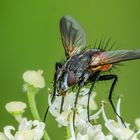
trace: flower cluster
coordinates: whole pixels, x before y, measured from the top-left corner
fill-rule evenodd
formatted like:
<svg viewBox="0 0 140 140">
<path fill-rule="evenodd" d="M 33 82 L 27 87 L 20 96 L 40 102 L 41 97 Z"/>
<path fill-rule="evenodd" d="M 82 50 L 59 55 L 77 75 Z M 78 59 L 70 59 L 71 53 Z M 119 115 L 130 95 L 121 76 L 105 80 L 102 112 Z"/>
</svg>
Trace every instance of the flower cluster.
<svg viewBox="0 0 140 140">
<path fill-rule="evenodd" d="M 63 112 L 61 113 L 60 114 L 61 100 L 62 97 L 60 96 L 56 97 L 56 98 L 53 104 L 52 105 L 50 96 L 49 94 L 49 98 L 48 103 L 49 101 L 50 111 L 52 115 L 56 117 L 56 121 L 61 125 L 64 126 L 68 126 L 69 121 L 67 121 L 71 118 L 69 118 L 73 112 L 73 107 L 75 100 L 75 93 L 71 92 L 72 93 L 69 93 L 65 96 L 63 108 Z M 76 111 L 77 112 L 76 114 L 76 118 L 75 123 L 78 124 L 80 120 L 87 120 L 87 110 L 86 112 L 87 100 L 88 100 L 87 96 L 84 96 L 83 98 L 82 94 L 79 98 Z M 91 98 L 93 99 L 90 103 L 90 107 L 92 110 L 96 110 L 97 108 L 97 106 L 94 100 L 94 97 L 97 95 L 94 93 Z M 87 89 L 83 89 L 81 93 L 84 93 L 89 90 Z"/>
<path fill-rule="evenodd" d="M 140 128 L 140 118 L 136 118 L 135 122 L 137 129 L 132 129 L 130 125 L 126 122 L 122 123 L 122 121 L 116 114 L 116 120 L 108 119 L 105 109 L 105 102 L 101 101 L 101 106 L 99 109 L 95 101 L 96 93 L 92 92 L 89 104 L 90 118 L 90 122 L 88 121 L 87 108 L 88 97 L 87 93 L 89 92 L 89 88 L 82 88 L 79 95 L 76 108 L 74 107 L 76 96 L 75 92 L 68 91 L 64 98 L 63 108 L 60 112 L 61 108 L 62 96 L 56 96 L 53 104 L 51 101 L 51 94 L 48 95 L 48 99 L 49 109 L 50 113 L 54 116 L 57 122 L 59 127 L 63 126 L 67 128 L 67 140 L 139 140 Z M 14 116 L 19 125 L 17 129 L 11 125 L 5 126 L 2 133 L 0 131 L 0 140 L 42 140 L 40 139 L 48 140 L 52 140 L 48 135 L 47 131 L 45 129 L 45 124 L 41 120 L 39 113 L 37 109 L 35 98 L 36 94 L 43 88 L 45 87 L 45 81 L 42 75 L 43 71 L 39 70 L 37 71 L 31 70 L 27 71 L 23 74 L 24 86 L 24 90 L 27 94 L 29 104 L 34 120 L 29 120 L 25 117 L 23 117 L 23 113 L 24 113 L 27 106 L 26 103 L 19 101 L 13 101 L 6 104 L 5 108 L 10 114 Z M 121 102 L 121 98 L 119 98 L 117 103 L 116 110 L 118 115 L 121 116 L 120 106 Z M 105 123 L 99 123 L 102 118 Z M 105 134 L 105 128 L 109 132 Z M 75 110 L 75 119 L 73 119 Z"/>
<path fill-rule="evenodd" d="M 87 104 L 88 96 L 87 94 L 89 89 L 83 88 L 78 99 L 75 120 L 75 127 L 77 128 L 73 128 L 73 110 L 74 106 L 75 96 L 76 93 L 70 92 L 69 91 L 65 97 L 63 108 L 63 112 L 61 113 L 60 114 L 61 98 L 59 95 L 52 104 L 51 101 L 50 94 L 48 100 L 51 114 L 54 116 L 59 125 L 60 126 L 64 126 L 70 129 L 68 130 L 70 133 L 68 140 L 111 140 L 115 139 L 122 140 L 138 140 L 138 136 L 140 132 L 140 130 L 135 131 L 130 129 L 130 125 L 126 123 L 125 122 L 125 127 L 119 117 L 117 117 L 117 121 L 108 119 L 105 112 L 105 104 L 103 101 L 101 104 L 101 108 L 95 113 L 93 113 L 93 109 L 94 111 L 98 108 L 97 107 L 95 100 L 96 93 L 94 91 L 92 94 L 89 107 L 91 114 L 90 119 L 92 123 L 89 122 L 87 118 L 88 118 L 87 113 Z M 117 112 L 120 116 L 120 106 L 121 98 L 118 99 L 117 108 Z M 100 116 L 102 116 L 103 120 L 104 120 L 105 124 L 104 126 L 99 123 L 97 123 Z M 106 135 L 103 131 L 103 127 L 105 126 L 106 127 L 108 131 L 108 135 Z M 138 118 L 136 122 L 139 122 Z"/>
<path fill-rule="evenodd" d="M 45 125 L 40 119 L 36 106 L 35 100 L 35 96 L 36 94 L 39 90 L 40 89 L 45 87 L 45 81 L 42 75 L 43 71 L 39 70 L 37 71 L 33 71 L 33 70 L 31 71 L 27 71 L 23 74 L 23 78 L 25 82 L 24 87 L 24 91 L 26 91 L 31 111 L 35 120 L 27 120 L 27 118 L 25 117 L 23 117 L 23 113 L 24 113 L 27 106 L 26 103 L 19 101 L 13 101 L 6 104 L 5 109 L 12 115 L 13 115 L 17 122 L 19 123 L 18 127 L 17 131 L 14 126 L 10 125 L 4 127 L 3 132 L 0 132 L 0 140 L 40 140 L 44 137 L 47 140 L 46 135 L 44 135 Z M 47 139 L 49 140 L 49 138 Z"/>
<path fill-rule="evenodd" d="M 18 127 L 18 129 L 13 136 L 13 133 L 11 132 L 12 130 L 15 131 L 15 128 L 12 126 L 8 126 L 4 127 L 4 133 L 1 133 L 1 134 L 4 138 L 1 140 L 41 140 L 42 136 L 43 138 L 45 125 L 43 122 L 39 122 L 38 120 L 31 121 L 33 120 L 27 121 L 27 119 L 25 118 L 23 118 L 20 123 Z"/>
<path fill-rule="evenodd" d="M 13 115 L 18 122 L 19 124 L 18 129 L 19 130 L 15 131 L 16 129 L 13 126 L 9 125 L 4 127 L 4 131 L 0 133 L 0 140 L 33 140 L 31 139 L 36 140 L 41 140 L 42 136 L 43 138 L 45 125 L 43 122 L 39 122 L 38 120 L 33 120 L 35 121 L 29 120 L 28 122 L 27 118 L 23 117 L 22 116 L 25 110 L 25 108 L 28 106 L 24 103 L 19 101 L 12 101 L 14 102 L 7 103 L 5 107 L 8 112 Z M 10 131 L 14 131 L 16 132 L 14 134 Z"/>
</svg>

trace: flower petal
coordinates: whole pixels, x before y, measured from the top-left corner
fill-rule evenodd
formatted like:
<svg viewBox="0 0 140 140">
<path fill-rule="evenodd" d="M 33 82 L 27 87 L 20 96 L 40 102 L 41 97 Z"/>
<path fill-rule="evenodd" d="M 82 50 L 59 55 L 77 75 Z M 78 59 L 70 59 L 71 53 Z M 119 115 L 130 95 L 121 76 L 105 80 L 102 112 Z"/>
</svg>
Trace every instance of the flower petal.
<svg viewBox="0 0 140 140">
<path fill-rule="evenodd" d="M 0 132 L 0 140 L 8 140 L 4 134 L 5 133 Z"/>
<path fill-rule="evenodd" d="M 4 135 L 10 140 L 15 140 L 14 136 L 12 135 L 11 130 L 15 130 L 16 129 L 12 126 L 7 126 L 5 127 L 4 128 Z"/>
<path fill-rule="evenodd" d="M 77 139 L 78 140 L 90 140 L 88 138 L 88 134 L 83 135 L 79 133 L 78 132 Z"/>
<path fill-rule="evenodd" d="M 137 128 L 140 128 L 140 118 L 136 118 L 135 121 L 135 125 L 136 123 Z"/>
</svg>

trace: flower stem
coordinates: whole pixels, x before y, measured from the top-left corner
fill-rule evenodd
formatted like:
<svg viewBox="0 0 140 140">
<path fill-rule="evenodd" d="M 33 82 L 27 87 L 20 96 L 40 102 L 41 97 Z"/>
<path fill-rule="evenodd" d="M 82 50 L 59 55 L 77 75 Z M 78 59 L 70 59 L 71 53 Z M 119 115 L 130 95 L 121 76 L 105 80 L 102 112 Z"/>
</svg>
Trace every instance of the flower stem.
<svg viewBox="0 0 140 140">
<path fill-rule="evenodd" d="M 41 119 L 38 112 L 36 105 L 35 98 L 35 94 L 37 93 L 32 92 L 28 92 L 27 94 L 30 108 L 31 110 L 31 112 L 33 116 L 33 118 L 38 120 L 41 121 Z"/>
<path fill-rule="evenodd" d="M 70 121 L 69 119 L 70 123 L 67 127 L 67 139 L 70 140 L 68 139 L 72 138 L 72 140 L 76 140 L 75 135 L 75 133 L 73 125 L 73 113 L 71 113 L 69 117 Z"/>
<path fill-rule="evenodd" d="M 31 111 L 32 114 L 34 119 L 41 121 L 42 121 L 38 112 L 36 105 L 35 97 L 36 93 L 32 91 L 31 93 L 31 91 L 27 93 L 28 100 Z M 46 130 L 44 133 L 44 140 L 51 140 Z"/>
<path fill-rule="evenodd" d="M 67 140 L 69 140 L 71 136 L 70 130 L 70 126 L 68 125 L 66 130 L 67 132 Z"/>
<path fill-rule="evenodd" d="M 15 118 L 18 123 L 20 123 L 22 119 L 22 115 L 20 114 L 16 115 L 14 115 Z"/>
</svg>

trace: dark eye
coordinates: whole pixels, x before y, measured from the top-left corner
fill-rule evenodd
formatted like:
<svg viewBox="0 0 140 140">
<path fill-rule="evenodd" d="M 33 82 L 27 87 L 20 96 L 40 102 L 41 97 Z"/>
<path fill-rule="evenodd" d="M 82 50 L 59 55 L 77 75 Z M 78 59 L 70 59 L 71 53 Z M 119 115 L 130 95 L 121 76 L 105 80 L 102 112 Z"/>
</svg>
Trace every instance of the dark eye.
<svg viewBox="0 0 140 140">
<path fill-rule="evenodd" d="M 67 83 L 69 87 L 73 85 L 76 81 L 76 77 L 73 71 L 68 71 L 68 74 Z"/>
</svg>

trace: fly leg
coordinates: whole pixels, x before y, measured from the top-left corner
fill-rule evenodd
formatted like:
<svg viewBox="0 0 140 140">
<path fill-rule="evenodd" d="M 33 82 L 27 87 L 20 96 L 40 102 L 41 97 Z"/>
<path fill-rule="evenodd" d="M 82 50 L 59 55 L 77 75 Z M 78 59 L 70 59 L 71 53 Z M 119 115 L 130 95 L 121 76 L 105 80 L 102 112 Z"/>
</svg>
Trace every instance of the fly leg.
<svg viewBox="0 0 140 140">
<path fill-rule="evenodd" d="M 78 91 L 77 91 L 74 105 L 73 118 L 73 126 L 75 130 L 75 112 L 76 114 L 75 110 L 76 112 L 76 107 L 79 95 L 80 91 L 83 86 L 85 81 L 84 80 L 84 73 L 83 76 L 81 77 L 83 77 L 80 83 L 79 84 Z M 95 83 L 98 79 L 99 77 L 100 71 L 98 71 L 94 76 L 94 80 L 92 80 L 92 85 L 88 93 L 87 92 L 88 96 L 88 98 L 87 109 L 88 119 L 90 122 L 89 111 L 89 104 L 91 92 L 93 88 Z"/>
<path fill-rule="evenodd" d="M 73 117 L 73 127 L 75 130 L 75 117 L 76 113 L 75 115 L 76 111 L 76 108 L 77 104 L 80 91 L 83 85 L 84 84 L 79 84 L 78 91 L 77 91 L 75 100 L 74 104 Z"/>
<path fill-rule="evenodd" d="M 56 86 L 56 82 L 54 82 L 54 86 L 52 87 L 54 87 L 53 94 L 51 99 L 51 103 L 52 105 L 54 101 L 56 96 L 63 96 L 62 97 L 61 105 L 60 112 L 61 113 L 63 109 L 62 110 L 63 107 L 65 94 L 60 95 L 58 94 L 56 95 L 56 89 L 57 91 Z M 45 122 L 46 120 L 46 118 L 50 107 L 49 104 L 45 112 L 44 119 L 43 121 Z"/>
<path fill-rule="evenodd" d="M 60 113 L 64 112 L 63 111 L 64 99 L 66 95 L 66 92 L 65 92 L 61 95 L 62 97 L 60 110 Z"/>
<path fill-rule="evenodd" d="M 117 112 L 112 99 L 113 91 L 115 86 L 118 79 L 117 75 L 109 74 L 111 75 L 103 75 L 99 77 L 98 81 L 111 80 L 113 80 L 113 82 L 110 89 L 109 93 L 109 97 L 108 98 L 112 107 L 112 108 L 114 112 L 120 119 L 124 125 L 126 128 L 126 126 L 123 119 Z"/>
<path fill-rule="evenodd" d="M 90 123 L 90 115 L 89 108 L 90 98 L 92 91 L 93 88 L 95 84 L 95 83 L 96 82 L 92 83 L 92 85 L 88 93 L 87 92 L 88 96 L 87 109 L 88 120 Z"/>
<path fill-rule="evenodd" d="M 54 84 L 54 88 L 53 95 L 51 101 L 51 103 L 53 103 L 56 95 L 56 86 Z M 46 118 L 50 107 L 49 104 L 45 112 L 44 116 L 44 120 L 43 120 L 45 123 L 46 119 Z"/>
<path fill-rule="evenodd" d="M 90 114 L 89 109 L 90 97 L 95 84 L 98 80 L 100 76 L 98 75 L 100 75 L 100 71 L 99 70 L 96 74 L 95 76 L 94 74 L 94 80 L 92 80 L 92 85 L 90 89 L 87 94 L 88 94 L 88 99 L 87 106 L 87 110 L 88 120 L 90 123 Z"/>
<path fill-rule="evenodd" d="M 51 102 L 52 104 L 54 102 L 56 94 L 56 75 L 54 75 L 54 85 L 53 86 L 54 88 L 52 97 Z M 48 106 L 45 112 L 43 121 L 44 121 L 45 123 L 46 119 L 50 106 Z M 55 66 L 55 70 L 57 70 L 62 67 L 62 64 L 60 63 L 56 63 Z"/>
</svg>

